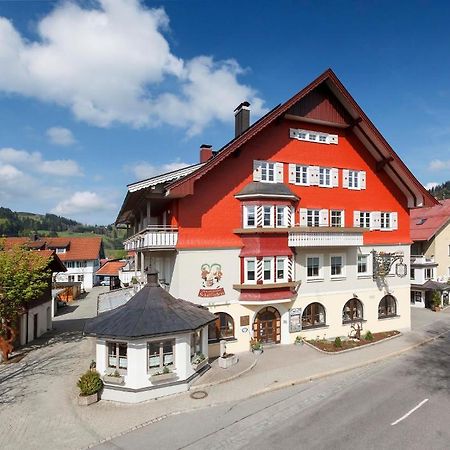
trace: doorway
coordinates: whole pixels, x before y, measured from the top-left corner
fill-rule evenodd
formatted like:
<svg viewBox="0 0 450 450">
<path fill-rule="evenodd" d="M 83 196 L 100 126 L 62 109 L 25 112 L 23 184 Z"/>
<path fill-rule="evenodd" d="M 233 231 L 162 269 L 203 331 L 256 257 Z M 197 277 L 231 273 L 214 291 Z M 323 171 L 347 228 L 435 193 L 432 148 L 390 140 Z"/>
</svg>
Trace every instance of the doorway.
<svg viewBox="0 0 450 450">
<path fill-rule="evenodd" d="M 33 317 L 33 339 L 37 339 L 38 335 L 38 314 L 34 314 Z"/>
<path fill-rule="evenodd" d="M 254 335 L 258 341 L 267 344 L 276 344 L 280 343 L 281 339 L 281 319 L 280 314 L 276 308 L 270 307 L 266 307 L 257 313 L 253 326 Z"/>
</svg>

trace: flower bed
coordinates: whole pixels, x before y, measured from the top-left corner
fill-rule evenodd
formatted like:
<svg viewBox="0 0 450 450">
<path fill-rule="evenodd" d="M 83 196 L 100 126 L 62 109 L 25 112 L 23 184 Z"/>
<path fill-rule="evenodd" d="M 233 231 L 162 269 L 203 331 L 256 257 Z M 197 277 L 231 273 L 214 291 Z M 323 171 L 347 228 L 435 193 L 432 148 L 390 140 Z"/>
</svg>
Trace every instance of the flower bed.
<svg viewBox="0 0 450 450">
<path fill-rule="evenodd" d="M 372 335 L 373 338 L 371 340 L 365 339 L 362 336 L 360 340 L 348 339 L 342 339 L 340 347 L 336 346 L 335 341 L 323 340 L 307 340 L 308 343 L 323 351 L 330 352 L 337 352 L 363 346 L 369 344 L 381 341 L 383 340 L 400 334 L 400 331 L 393 330 L 393 331 L 374 333 Z"/>
</svg>

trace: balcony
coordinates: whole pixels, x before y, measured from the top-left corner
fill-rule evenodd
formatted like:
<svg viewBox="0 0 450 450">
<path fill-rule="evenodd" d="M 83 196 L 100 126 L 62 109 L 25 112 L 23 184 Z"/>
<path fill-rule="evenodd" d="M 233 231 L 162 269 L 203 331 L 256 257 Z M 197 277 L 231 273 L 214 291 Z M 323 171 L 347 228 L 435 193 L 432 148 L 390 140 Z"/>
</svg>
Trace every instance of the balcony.
<svg viewBox="0 0 450 450">
<path fill-rule="evenodd" d="M 437 266 L 439 264 L 435 263 L 434 258 L 431 258 L 424 255 L 411 255 L 410 260 L 411 265 L 425 266 L 429 265 L 433 266 Z"/>
<path fill-rule="evenodd" d="M 363 246 L 363 233 L 368 230 L 364 228 L 349 228 L 327 227 L 297 227 L 289 229 L 288 240 L 288 245 L 291 247 L 338 247 L 359 246 Z"/>
<path fill-rule="evenodd" d="M 175 249 L 178 238 L 178 229 L 165 226 L 148 226 L 148 227 L 124 241 L 124 248 L 128 251 L 156 250 Z"/>
</svg>

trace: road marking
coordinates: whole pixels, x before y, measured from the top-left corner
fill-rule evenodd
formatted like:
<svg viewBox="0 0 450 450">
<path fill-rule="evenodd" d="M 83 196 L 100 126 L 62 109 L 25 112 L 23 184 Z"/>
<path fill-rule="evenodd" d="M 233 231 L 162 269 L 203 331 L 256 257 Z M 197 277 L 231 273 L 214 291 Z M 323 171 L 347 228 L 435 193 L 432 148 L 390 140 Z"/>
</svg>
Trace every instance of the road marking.
<svg viewBox="0 0 450 450">
<path fill-rule="evenodd" d="M 403 416 L 399 418 L 399 419 L 392 423 L 391 424 L 392 427 L 405 419 L 414 412 L 426 403 L 429 399 L 427 399 L 429 398 L 425 399 L 412 409 Z"/>
</svg>

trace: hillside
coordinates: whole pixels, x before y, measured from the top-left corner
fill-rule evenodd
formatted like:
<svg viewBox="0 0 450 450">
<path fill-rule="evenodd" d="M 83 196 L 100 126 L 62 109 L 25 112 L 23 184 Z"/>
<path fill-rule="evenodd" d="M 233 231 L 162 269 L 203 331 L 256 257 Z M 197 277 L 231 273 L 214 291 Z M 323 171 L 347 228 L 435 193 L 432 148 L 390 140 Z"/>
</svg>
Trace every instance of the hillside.
<svg viewBox="0 0 450 450">
<path fill-rule="evenodd" d="M 435 198 L 439 200 L 448 199 L 450 198 L 450 181 L 447 181 L 435 187 L 430 189 L 429 191 Z"/>
<path fill-rule="evenodd" d="M 105 226 L 89 225 L 84 225 L 74 220 L 52 214 L 36 214 L 28 212 L 17 212 L 13 211 L 8 208 L 0 207 L 0 236 L 31 236 L 34 232 L 43 237 L 68 236 L 98 236 L 103 238 L 103 242 L 106 255 L 111 258 L 116 258 L 124 256 L 123 245 L 122 243 L 125 238 L 126 230 L 118 229 L 112 225 Z"/>
</svg>

